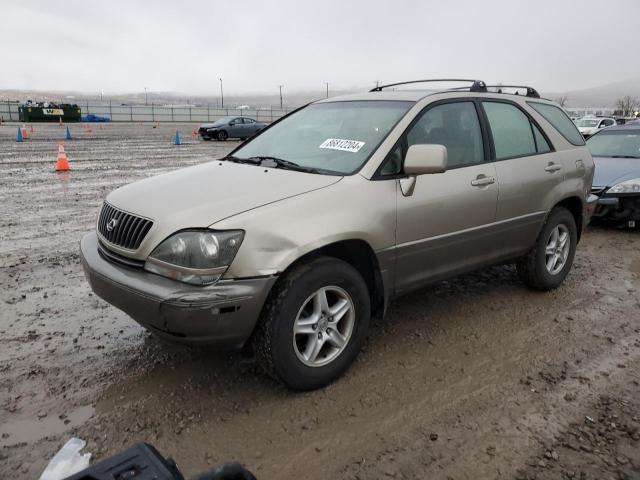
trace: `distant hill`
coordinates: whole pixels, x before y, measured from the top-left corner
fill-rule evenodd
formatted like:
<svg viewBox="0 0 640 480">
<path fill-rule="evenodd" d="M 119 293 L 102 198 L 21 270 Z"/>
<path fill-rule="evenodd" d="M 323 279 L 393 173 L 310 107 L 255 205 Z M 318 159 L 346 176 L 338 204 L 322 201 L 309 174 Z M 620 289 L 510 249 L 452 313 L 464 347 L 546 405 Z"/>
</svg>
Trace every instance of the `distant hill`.
<svg viewBox="0 0 640 480">
<path fill-rule="evenodd" d="M 567 107 L 614 107 L 617 100 L 627 95 L 640 98 L 640 77 L 637 78 L 619 81 L 609 84 L 591 88 L 564 92 L 540 92 L 546 98 L 554 99 L 563 96 L 568 96 Z"/>
<path fill-rule="evenodd" d="M 103 95 L 102 102 L 107 103 L 111 101 L 113 105 L 128 104 L 146 104 L 164 105 L 221 106 L 221 100 L 217 91 L 212 95 L 191 95 L 186 93 L 166 92 L 148 92 L 146 98 L 144 92 L 127 93 Z M 0 90 L 0 101 L 25 101 L 30 99 L 36 102 L 44 101 L 66 103 L 77 103 L 81 105 L 86 102 L 101 102 L 100 95 L 69 91 L 12 90 Z M 280 98 L 278 94 L 251 93 L 242 95 L 224 93 L 224 107 L 231 108 L 243 105 L 248 105 L 252 108 L 263 108 L 271 106 L 275 109 L 280 107 Z M 292 108 L 326 97 L 326 91 L 304 91 L 288 92 L 284 90 L 283 95 L 283 107 Z M 329 92 L 331 97 L 351 92 L 344 90 L 334 90 Z"/>
</svg>

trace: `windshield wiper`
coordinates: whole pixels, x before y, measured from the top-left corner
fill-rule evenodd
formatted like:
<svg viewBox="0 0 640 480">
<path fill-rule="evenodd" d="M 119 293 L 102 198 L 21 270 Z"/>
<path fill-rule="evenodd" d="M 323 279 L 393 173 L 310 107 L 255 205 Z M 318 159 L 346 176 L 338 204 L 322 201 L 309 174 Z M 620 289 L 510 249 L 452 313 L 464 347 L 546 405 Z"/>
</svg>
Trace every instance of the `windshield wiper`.
<svg viewBox="0 0 640 480">
<path fill-rule="evenodd" d="M 640 158 L 640 156 L 626 155 L 614 155 L 610 158 L 632 158 L 636 159 Z"/>
<path fill-rule="evenodd" d="M 253 158 L 246 159 L 240 158 L 230 155 L 220 159 L 220 160 L 229 161 L 236 163 L 242 163 L 256 165 L 260 165 L 261 161 Z"/>
<path fill-rule="evenodd" d="M 257 157 L 252 157 L 246 160 L 252 161 L 250 160 L 257 161 L 258 165 L 265 166 L 270 166 L 264 163 L 271 162 L 274 167 L 291 170 L 309 173 L 321 173 L 321 171 L 316 168 L 303 166 L 291 161 L 275 157 L 269 156 L 255 156 Z"/>
</svg>

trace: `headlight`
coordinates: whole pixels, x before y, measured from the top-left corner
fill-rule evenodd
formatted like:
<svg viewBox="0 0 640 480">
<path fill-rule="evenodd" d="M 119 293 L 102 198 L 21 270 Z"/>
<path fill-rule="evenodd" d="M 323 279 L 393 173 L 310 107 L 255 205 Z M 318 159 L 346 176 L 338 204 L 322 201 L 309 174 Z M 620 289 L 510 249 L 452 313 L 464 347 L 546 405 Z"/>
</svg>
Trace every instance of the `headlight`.
<svg viewBox="0 0 640 480">
<path fill-rule="evenodd" d="M 195 285 L 208 285 L 216 282 L 225 272 L 233 260 L 241 244 L 244 235 L 244 231 L 229 231 L 196 230 L 180 232 L 163 241 L 151 254 L 145 263 L 145 270 L 170 278 Z"/>
<path fill-rule="evenodd" d="M 607 191 L 607 193 L 616 194 L 640 193 L 640 178 L 636 178 L 638 179 L 633 179 L 621 182 L 615 185 Z"/>
</svg>

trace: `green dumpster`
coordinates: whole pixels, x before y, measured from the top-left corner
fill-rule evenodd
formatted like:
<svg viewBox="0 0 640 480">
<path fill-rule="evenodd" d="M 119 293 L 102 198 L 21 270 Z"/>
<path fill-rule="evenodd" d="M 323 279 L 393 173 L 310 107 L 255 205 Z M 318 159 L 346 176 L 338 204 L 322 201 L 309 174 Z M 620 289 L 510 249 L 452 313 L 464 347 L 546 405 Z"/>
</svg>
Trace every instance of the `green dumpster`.
<svg viewBox="0 0 640 480">
<path fill-rule="evenodd" d="M 48 104 L 46 107 L 41 104 L 27 104 L 19 106 L 19 120 L 22 122 L 59 122 L 61 118 L 63 122 L 80 122 L 81 112 L 80 106 L 68 104 L 62 104 L 58 105 Z"/>
</svg>

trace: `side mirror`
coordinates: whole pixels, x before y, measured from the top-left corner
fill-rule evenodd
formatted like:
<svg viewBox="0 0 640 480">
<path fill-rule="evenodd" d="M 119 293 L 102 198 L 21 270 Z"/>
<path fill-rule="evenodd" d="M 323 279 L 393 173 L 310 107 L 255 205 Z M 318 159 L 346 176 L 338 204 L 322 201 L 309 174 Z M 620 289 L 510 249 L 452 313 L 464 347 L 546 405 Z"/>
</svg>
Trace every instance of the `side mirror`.
<svg viewBox="0 0 640 480">
<path fill-rule="evenodd" d="M 447 149 L 444 145 L 434 144 L 416 144 L 409 147 L 405 158 L 404 167 L 404 173 L 408 175 L 416 175 L 442 173 L 447 170 Z"/>
</svg>

